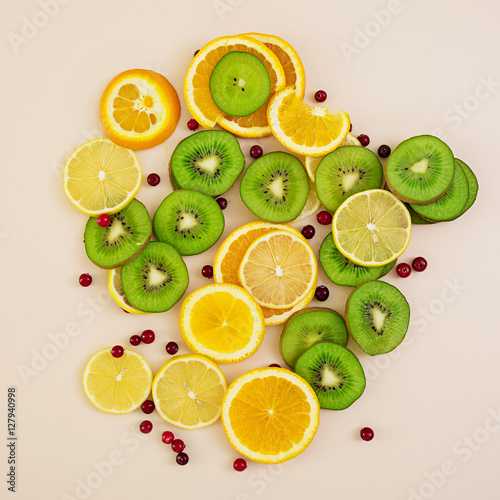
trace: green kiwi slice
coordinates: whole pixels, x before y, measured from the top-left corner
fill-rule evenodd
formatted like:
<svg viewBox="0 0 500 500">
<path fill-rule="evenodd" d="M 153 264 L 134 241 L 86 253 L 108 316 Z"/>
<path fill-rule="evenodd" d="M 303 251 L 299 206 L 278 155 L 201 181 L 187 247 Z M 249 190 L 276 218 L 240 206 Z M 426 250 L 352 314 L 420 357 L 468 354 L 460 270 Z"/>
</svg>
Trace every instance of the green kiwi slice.
<svg viewBox="0 0 500 500">
<path fill-rule="evenodd" d="M 189 280 L 187 268 L 181 257 L 175 248 L 167 243 L 159 242 L 150 242 L 144 250 L 134 259 L 121 268 L 121 282 L 126 297 L 130 304 L 141 311 L 150 312 L 165 312 L 179 301 L 188 286 Z"/>
<path fill-rule="evenodd" d="M 345 318 L 348 329 L 354 339 L 363 351 L 372 356 L 389 352 L 399 345 L 405 337 L 408 328 L 410 316 L 410 308 L 403 294 L 394 286 L 382 281 L 369 281 L 357 287 L 350 295 L 347 301 Z"/>
<path fill-rule="evenodd" d="M 270 95 L 271 87 L 271 82 L 269 74 L 262 61 L 255 55 L 245 52 L 233 51 L 223 56 L 213 69 L 210 78 L 210 93 L 217 107 L 225 113 L 235 116 L 248 116 L 264 105 Z"/>
<path fill-rule="evenodd" d="M 180 142 L 173 152 L 170 163 L 172 184 L 176 184 L 183 189 L 193 189 L 212 196 L 217 196 L 229 190 L 243 170 L 245 163 L 245 159 L 237 139 L 229 132 L 217 130 L 196 132 Z"/>
<path fill-rule="evenodd" d="M 153 219 L 153 227 L 158 240 L 169 243 L 175 247 L 181 255 L 193 255 L 201 253 L 211 247 L 219 239 L 223 232 L 225 224 L 224 217 L 218 203 L 208 195 L 194 190 L 181 189 L 173 192 L 164 199 L 158 208 Z"/>
<path fill-rule="evenodd" d="M 321 408 L 335 410 L 342 410 L 352 405 L 363 393 L 366 386 L 366 378 L 362 367 L 359 361 L 353 353 L 342 345 L 332 342 L 324 341 L 315 344 L 299 357 L 295 366 L 296 373 L 304 378 L 311 386 L 316 393 Z"/>
<path fill-rule="evenodd" d="M 110 224 L 106 227 L 98 226 L 96 217 L 90 217 L 86 225 L 84 235 L 85 250 L 90 260 L 100 267 L 107 269 L 118 267 L 134 258 L 144 247 L 150 239 L 152 231 L 151 221 L 146 207 L 138 199 L 133 199 L 127 206 L 117 213 L 110 215 Z"/>
<path fill-rule="evenodd" d="M 306 308 L 293 314 L 284 324 L 281 336 L 280 343 L 281 352 L 284 360 L 290 368 L 294 368 L 297 360 L 308 348 L 318 342 L 326 340 L 335 342 L 344 346 L 347 346 L 348 336 L 348 332 L 344 320 L 340 314 L 333 310 L 328 308 Z"/>
<path fill-rule="evenodd" d="M 405 202 L 404 204 L 408 210 L 409 214 L 410 214 L 411 222 L 415 224 L 419 224 L 423 225 L 436 223 L 434 222 L 436 221 L 431 221 L 424 218 L 420 215 L 412 208 L 411 204 Z"/>
<path fill-rule="evenodd" d="M 170 164 L 169 166 L 169 181 L 173 191 L 177 190 L 181 189 L 181 188 L 174 175 L 173 174 L 172 169 Z"/>
<path fill-rule="evenodd" d="M 470 167 L 466 163 L 459 159 L 455 158 L 455 162 L 461 167 L 465 174 L 468 182 L 469 192 L 468 200 L 461 213 L 460 216 L 464 214 L 474 203 L 477 197 L 479 187 L 477 178 Z"/>
<path fill-rule="evenodd" d="M 361 191 L 380 188 L 383 180 L 383 168 L 379 159 L 371 150 L 357 146 L 343 146 L 326 155 L 321 161 L 316 169 L 315 178 L 317 196 L 326 209 L 333 212 L 350 196 Z"/>
<path fill-rule="evenodd" d="M 403 141 L 391 154 L 384 168 L 385 177 L 390 190 L 403 201 L 411 203 L 424 205 L 435 201 L 445 194 L 452 182 L 455 170 L 453 153 L 449 147 L 439 138 L 429 135 L 421 135 Z"/>
<path fill-rule="evenodd" d="M 426 205 L 417 205 L 413 204 L 412 207 L 421 217 L 434 221 L 448 221 L 456 219 L 462 214 L 469 197 L 469 188 L 467 178 L 461 166 L 457 163 L 455 168 L 455 172 L 451 186 L 443 196 L 434 202 Z"/>
<path fill-rule="evenodd" d="M 326 275 L 333 283 L 343 286 L 351 286 L 355 287 L 367 281 L 378 279 L 382 274 L 384 267 L 366 267 L 356 264 L 340 253 L 335 244 L 333 234 L 329 233 L 323 241 L 319 251 L 319 261 Z"/>
<path fill-rule="evenodd" d="M 249 165 L 242 178 L 240 185 L 240 191 L 241 199 L 253 214 L 266 221 L 278 223 L 292 221 L 300 214 L 305 205 L 309 192 L 308 176 L 301 162 L 293 155 L 283 152 L 273 152 L 264 155 Z"/>
<path fill-rule="evenodd" d="M 397 262 L 397 259 L 396 259 L 382 267 L 382 271 L 380 277 L 378 278 L 380 278 L 386 275 L 393 269 Z"/>
</svg>

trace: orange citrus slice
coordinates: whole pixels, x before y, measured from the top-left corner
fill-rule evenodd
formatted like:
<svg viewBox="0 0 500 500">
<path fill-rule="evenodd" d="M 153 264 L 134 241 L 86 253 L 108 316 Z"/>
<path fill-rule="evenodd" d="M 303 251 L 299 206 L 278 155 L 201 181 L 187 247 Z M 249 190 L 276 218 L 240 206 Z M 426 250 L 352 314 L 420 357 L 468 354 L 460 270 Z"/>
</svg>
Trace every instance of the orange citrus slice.
<svg viewBox="0 0 500 500">
<path fill-rule="evenodd" d="M 121 146 L 138 150 L 151 148 L 163 142 L 175 131 L 180 115 L 180 103 L 176 90 L 163 75 L 149 70 L 137 69 L 131 69 L 123 72 L 113 78 L 106 88 L 101 98 L 100 107 L 100 114 L 101 124 L 105 133 L 112 141 Z"/>
<path fill-rule="evenodd" d="M 288 370 L 280 368 L 263 368 L 253 370 L 239 377 L 230 385 L 223 399 L 221 419 L 226 436 L 237 452 L 254 461 L 269 464 L 285 462 L 295 457 L 305 450 L 312 440 L 319 426 L 319 405 L 316 394 L 308 383 L 298 375 Z"/>
</svg>

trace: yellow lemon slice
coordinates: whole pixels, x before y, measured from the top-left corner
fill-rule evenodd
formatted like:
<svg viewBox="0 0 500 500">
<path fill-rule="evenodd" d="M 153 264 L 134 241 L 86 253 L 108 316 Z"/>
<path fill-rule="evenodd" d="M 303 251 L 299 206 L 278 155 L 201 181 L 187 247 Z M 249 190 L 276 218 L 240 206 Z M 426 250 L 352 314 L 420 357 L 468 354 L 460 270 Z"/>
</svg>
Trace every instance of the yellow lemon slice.
<svg viewBox="0 0 500 500">
<path fill-rule="evenodd" d="M 124 293 L 122 284 L 121 279 L 121 267 L 110 269 L 108 276 L 108 289 L 113 300 L 123 309 L 128 312 L 134 314 L 151 314 L 140 310 L 131 305 Z"/>
</svg>

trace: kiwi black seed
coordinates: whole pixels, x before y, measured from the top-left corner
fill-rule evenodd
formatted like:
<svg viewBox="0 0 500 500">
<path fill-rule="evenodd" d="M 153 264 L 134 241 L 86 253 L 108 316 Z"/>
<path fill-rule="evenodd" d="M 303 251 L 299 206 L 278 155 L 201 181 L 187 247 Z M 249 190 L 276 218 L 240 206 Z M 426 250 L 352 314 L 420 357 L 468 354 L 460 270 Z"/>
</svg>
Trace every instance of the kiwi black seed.
<svg viewBox="0 0 500 500">
<path fill-rule="evenodd" d="M 384 168 L 385 178 L 390 190 L 399 198 L 405 202 L 424 205 L 435 201 L 445 194 L 451 185 L 455 169 L 453 153 L 449 147 L 439 138 L 429 135 L 421 135 L 405 140 L 393 151 Z"/>
<path fill-rule="evenodd" d="M 379 267 L 367 267 L 356 264 L 342 254 L 337 248 L 334 241 L 333 234 L 329 233 L 324 239 L 319 251 L 319 260 L 322 268 L 327 276 L 333 283 L 343 286 L 351 286 L 355 287 L 367 281 L 378 279 L 382 276 L 385 266 Z"/>
<path fill-rule="evenodd" d="M 271 89 L 271 82 L 269 74 L 263 62 L 256 56 L 247 52 L 233 51 L 223 56 L 213 69 L 210 78 L 210 92 L 213 100 L 217 107 L 225 113 L 234 116 L 248 116 L 263 106 L 269 97 Z"/>
<path fill-rule="evenodd" d="M 150 239 L 152 231 L 151 221 L 146 206 L 134 198 L 127 206 L 117 213 L 110 215 L 110 224 L 106 227 L 98 226 L 96 217 L 90 217 L 86 225 L 84 236 L 85 250 L 90 260 L 100 267 L 107 269 L 117 267 L 133 259 L 144 247 Z"/>
<path fill-rule="evenodd" d="M 328 308 L 312 307 L 295 312 L 284 324 L 280 340 L 280 347 L 283 358 L 287 365 L 294 369 L 297 360 L 308 348 L 318 342 L 326 340 L 336 342 L 346 347 L 348 339 L 347 327 L 344 320 L 340 314 L 333 310 Z"/>
<path fill-rule="evenodd" d="M 366 386 L 366 378 L 362 367 L 359 361 L 353 353 L 342 345 L 333 342 L 323 341 L 315 344 L 302 354 L 298 359 L 295 366 L 295 371 L 308 382 L 316 393 L 319 401 L 320 407 L 325 409 L 342 410 L 352 405 L 362 394 Z"/>
<path fill-rule="evenodd" d="M 354 339 L 364 352 L 372 356 L 389 352 L 398 346 L 403 340 L 407 332 L 410 318 L 410 308 L 403 294 L 394 286 L 382 281 L 369 281 L 357 287 L 350 295 L 347 301 L 345 318 L 348 329 Z"/>
<path fill-rule="evenodd" d="M 212 130 L 196 132 L 179 143 L 173 152 L 170 163 L 172 184 L 176 183 L 180 189 L 194 189 L 214 197 L 226 192 L 234 183 L 243 170 L 245 163 L 245 159 L 237 140 L 233 135 L 225 131 Z"/>
<path fill-rule="evenodd" d="M 371 150 L 357 146 L 343 146 L 326 155 L 321 161 L 316 169 L 315 180 L 318 198 L 328 211 L 334 212 L 349 196 L 362 191 L 381 188 L 383 180 L 383 169 L 380 160 Z"/>
<path fill-rule="evenodd" d="M 188 286 L 189 280 L 187 268 L 181 256 L 173 246 L 162 242 L 150 242 L 143 251 L 135 259 L 121 267 L 121 281 L 126 298 L 133 307 L 145 312 L 165 312 L 179 301 Z"/>
<path fill-rule="evenodd" d="M 266 221 L 278 223 L 291 221 L 297 217 L 304 207 L 309 193 L 309 187 L 308 176 L 301 162 L 293 155 L 283 152 L 273 152 L 264 155 L 249 165 L 242 178 L 240 185 L 240 193 L 242 200 L 253 214 Z"/>
<path fill-rule="evenodd" d="M 175 247 L 181 255 L 193 255 L 201 253 L 211 247 L 219 239 L 223 232 L 225 223 L 223 214 L 218 203 L 208 195 L 192 190 L 182 189 L 173 192 L 164 199 L 158 208 L 153 219 L 153 227 L 158 240 L 169 243 Z"/>
</svg>

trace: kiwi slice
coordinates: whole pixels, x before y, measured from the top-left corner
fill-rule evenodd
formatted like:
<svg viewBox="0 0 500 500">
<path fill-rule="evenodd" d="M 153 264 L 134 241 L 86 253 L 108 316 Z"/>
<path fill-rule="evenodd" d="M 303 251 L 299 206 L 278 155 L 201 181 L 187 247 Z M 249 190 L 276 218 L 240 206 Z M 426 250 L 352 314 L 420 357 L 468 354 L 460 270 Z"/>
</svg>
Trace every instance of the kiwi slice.
<svg viewBox="0 0 500 500">
<path fill-rule="evenodd" d="M 356 264 L 340 253 L 335 244 L 333 234 L 329 233 L 324 239 L 319 251 L 319 260 L 322 268 L 327 276 L 333 283 L 343 286 L 351 286 L 355 287 L 367 281 L 378 279 L 382 274 L 384 267 L 366 267 Z"/>
<path fill-rule="evenodd" d="M 181 188 L 174 175 L 173 174 L 172 169 L 170 164 L 169 166 L 169 179 L 172 190 L 176 190 L 181 189 Z"/>
<path fill-rule="evenodd" d="M 342 410 L 349 407 L 362 395 L 366 386 L 366 378 L 362 367 L 359 361 L 353 353 L 342 345 L 332 342 L 324 341 L 315 344 L 299 357 L 295 366 L 296 373 L 304 378 L 311 386 L 316 393 L 321 408 L 336 410 Z"/>
<path fill-rule="evenodd" d="M 165 312 L 179 301 L 188 286 L 189 280 L 187 267 L 176 249 L 171 245 L 161 242 L 150 242 L 143 251 L 134 259 L 121 268 L 121 279 L 123 290 L 128 301 L 133 307 L 145 312 Z"/>
<path fill-rule="evenodd" d="M 262 61 L 256 56 L 247 52 L 232 51 L 223 56 L 213 69 L 210 78 L 210 93 L 217 107 L 225 113 L 235 116 L 248 116 L 263 106 L 269 97 L 271 90 L 271 82 L 269 74 Z"/>
<path fill-rule="evenodd" d="M 379 278 L 380 278 L 386 275 L 393 269 L 397 262 L 397 259 L 396 259 L 382 267 L 382 272 Z"/>
<path fill-rule="evenodd" d="M 173 192 L 164 199 L 158 208 L 153 219 L 153 227 L 158 240 L 169 243 L 175 247 L 181 255 L 193 255 L 201 253 L 211 247 L 219 239 L 223 232 L 225 223 L 223 215 L 218 203 L 208 195 L 192 190 L 182 189 Z"/>
<path fill-rule="evenodd" d="M 451 186 L 443 196 L 434 202 L 426 205 L 417 205 L 413 204 L 412 207 L 420 216 L 433 221 L 448 221 L 456 219 L 462 214 L 469 197 L 469 190 L 467 178 L 461 166 L 457 163 L 455 168 L 455 172 Z"/>
<path fill-rule="evenodd" d="M 309 192 L 308 176 L 301 162 L 293 155 L 283 152 L 271 152 L 256 160 L 248 167 L 243 176 L 240 185 L 240 194 L 243 202 L 258 218 L 271 222 L 280 223 L 294 220 L 301 212 L 305 205 Z"/>
<path fill-rule="evenodd" d="M 410 308 L 403 294 L 394 286 L 382 281 L 369 281 L 357 287 L 350 295 L 346 304 L 346 313 L 345 317 L 348 329 L 354 339 L 365 353 L 373 356 L 390 352 L 402 342 L 407 332 L 410 316 Z"/>
<path fill-rule="evenodd" d="M 127 206 L 117 213 L 110 215 L 110 224 L 106 227 L 98 226 L 96 217 L 90 217 L 86 225 L 84 236 L 85 250 L 90 260 L 100 267 L 107 269 L 117 267 L 133 259 L 144 247 L 150 239 L 152 231 L 151 221 L 146 207 L 138 199 L 133 199 Z"/>
<path fill-rule="evenodd" d="M 477 197 L 479 187 L 477 179 L 471 168 L 460 159 L 455 158 L 455 162 L 461 167 L 465 174 L 468 182 L 469 194 L 467 202 L 462 211 L 460 215 L 463 215 L 474 203 Z"/>
<path fill-rule="evenodd" d="M 409 214 L 410 214 L 411 222 L 415 224 L 422 224 L 422 225 L 435 223 L 435 221 L 431 221 L 424 218 L 420 215 L 412 208 L 411 204 L 404 202 L 405 205 L 408 210 Z"/>
<path fill-rule="evenodd" d="M 381 188 L 383 178 L 383 168 L 379 159 L 371 150 L 357 146 L 343 146 L 326 155 L 321 161 L 316 169 L 315 178 L 317 196 L 326 209 L 333 212 L 351 195 L 365 190 Z"/>
<path fill-rule="evenodd" d="M 403 201 L 415 204 L 426 204 L 434 202 L 446 193 L 452 182 L 455 170 L 453 153 L 449 147 L 437 137 L 429 135 L 421 135 L 403 141 L 391 154 L 384 168 L 384 173 L 389 189 L 399 198 Z"/>
<path fill-rule="evenodd" d="M 316 307 L 317 308 L 306 308 L 293 314 L 284 324 L 280 341 L 281 352 L 284 360 L 290 368 L 294 368 L 297 360 L 307 349 L 318 342 L 326 340 L 335 342 L 344 346 L 347 346 L 348 336 L 348 332 L 344 320 L 341 315 L 332 309 Z"/>
<path fill-rule="evenodd" d="M 244 168 L 245 159 L 237 139 L 229 132 L 217 130 L 196 132 L 180 142 L 173 152 L 170 163 L 172 184 L 176 183 L 181 189 L 193 189 L 212 196 L 218 196 L 228 190 L 234 183 Z"/>
</svg>

